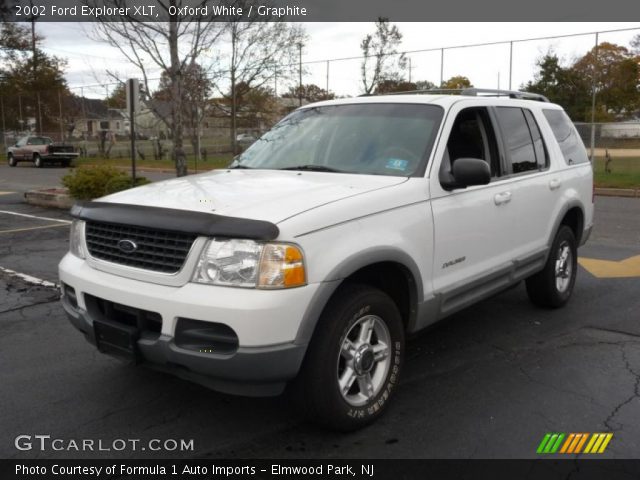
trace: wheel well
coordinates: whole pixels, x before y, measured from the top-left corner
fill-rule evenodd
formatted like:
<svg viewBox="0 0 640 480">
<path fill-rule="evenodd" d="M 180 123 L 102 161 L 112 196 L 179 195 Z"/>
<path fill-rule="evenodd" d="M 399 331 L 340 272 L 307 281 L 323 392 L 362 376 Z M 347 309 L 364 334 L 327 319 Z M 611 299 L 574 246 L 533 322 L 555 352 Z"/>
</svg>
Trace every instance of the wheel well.
<svg viewBox="0 0 640 480">
<path fill-rule="evenodd" d="M 581 237 L 583 233 L 584 219 L 582 210 L 578 207 L 573 207 L 566 213 L 561 222 L 561 225 L 565 225 L 572 229 L 575 238 L 578 245 L 580 244 Z"/>
<path fill-rule="evenodd" d="M 415 319 L 417 298 L 416 283 L 410 270 L 401 264 L 394 262 L 381 262 L 364 267 L 358 270 L 345 279 L 345 282 L 364 284 L 374 287 L 386 293 L 395 303 L 401 315 L 405 328 L 409 327 Z"/>
</svg>

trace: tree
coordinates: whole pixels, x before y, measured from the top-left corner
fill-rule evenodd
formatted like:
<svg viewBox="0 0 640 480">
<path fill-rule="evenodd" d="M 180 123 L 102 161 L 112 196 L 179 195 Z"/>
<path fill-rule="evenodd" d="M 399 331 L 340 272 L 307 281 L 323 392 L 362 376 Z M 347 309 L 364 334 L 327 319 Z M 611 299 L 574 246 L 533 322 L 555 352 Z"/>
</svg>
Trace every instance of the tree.
<svg viewBox="0 0 640 480">
<path fill-rule="evenodd" d="M 183 73 L 182 84 L 182 96 L 181 101 L 182 115 L 185 127 L 189 132 L 192 145 L 194 149 L 197 149 L 197 141 L 201 123 L 207 112 L 206 105 L 206 101 L 212 93 L 213 83 L 206 71 L 202 66 L 197 63 L 192 63 L 186 67 Z M 161 102 L 170 102 L 172 98 L 172 90 L 171 81 L 168 75 L 164 71 L 161 76 L 158 89 L 153 93 L 152 98 Z M 168 117 L 167 122 L 172 121 Z"/>
<path fill-rule="evenodd" d="M 390 24 L 388 19 L 380 17 L 375 25 L 375 32 L 365 36 L 360 45 L 364 57 L 361 66 L 361 76 L 364 93 L 369 95 L 382 82 L 388 80 L 400 81 L 400 72 L 406 69 L 406 58 L 403 54 L 399 54 L 397 49 L 402 41 L 402 35 L 396 25 Z"/>
<path fill-rule="evenodd" d="M 581 76 L 569 67 L 563 67 L 559 58 L 551 50 L 535 62 L 539 70 L 534 76 L 534 80 L 520 88 L 524 91 L 541 94 L 548 98 L 553 102 L 563 106 L 571 118 L 578 120 L 590 120 L 591 98 L 591 88 L 589 79 Z"/>
<path fill-rule="evenodd" d="M 302 27 L 276 20 L 270 21 L 264 17 L 259 20 L 232 21 L 227 24 L 226 36 L 230 47 L 228 51 L 228 69 L 230 90 L 226 92 L 219 90 L 230 106 L 231 123 L 230 136 L 233 152 L 237 150 L 236 138 L 237 134 L 237 123 L 238 97 L 244 93 L 235 90 L 238 85 L 243 85 L 248 90 L 262 87 L 275 78 L 289 75 L 294 71 L 297 57 L 306 41 L 306 35 Z M 240 7 L 249 5 L 246 0 L 240 0 L 235 4 Z"/>
<path fill-rule="evenodd" d="M 116 86 L 105 100 L 105 104 L 106 104 L 108 108 L 121 109 L 127 109 L 126 100 L 126 84 L 121 82 L 116 85 Z"/>
<path fill-rule="evenodd" d="M 427 80 L 421 80 L 423 81 L 419 81 L 415 82 L 416 88 L 416 89 L 421 90 L 426 90 L 435 89 L 437 88 L 436 84 Z"/>
<path fill-rule="evenodd" d="M 186 0 L 155 0 L 147 2 L 147 6 L 153 6 L 163 22 L 145 22 L 135 16 L 135 10 L 128 8 L 129 14 L 115 17 L 105 16 L 99 17 L 95 32 L 98 39 L 102 40 L 119 49 L 125 58 L 140 71 L 143 79 L 145 91 L 150 91 L 149 80 L 149 68 L 156 67 L 167 76 L 171 91 L 170 101 L 171 114 L 167 124 L 173 134 L 173 157 L 176 167 L 177 176 L 187 175 L 186 155 L 183 148 L 183 110 L 182 106 L 183 92 L 183 75 L 188 66 L 195 63 L 199 56 L 219 39 L 224 29 L 222 24 L 215 22 L 210 18 L 178 15 L 181 7 L 189 7 L 202 8 L 209 3 L 205 0 L 194 2 Z M 129 2 L 125 0 L 87 0 L 93 6 L 101 5 L 105 7 L 126 8 Z"/>
<path fill-rule="evenodd" d="M 415 83 L 399 80 L 394 80 L 388 79 L 380 82 L 376 87 L 374 93 L 377 94 L 384 94 L 398 92 L 413 91 L 418 89 Z"/>
<path fill-rule="evenodd" d="M 469 88 L 473 87 L 469 79 L 465 76 L 458 75 L 450 78 L 442 83 L 440 88 L 445 89 L 458 89 Z"/>
<path fill-rule="evenodd" d="M 571 68 L 579 77 L 592 80 L 595 74 L 596 97 L 598 108 L 602 114 L 618 114 L 635 111 L 640 105 L 640 93 L 638 89 L 639 85 L 640 73 L 638 62 L 634 55 L 625 47 L 603 41 L 597 48 L 597 55 L 595 47 L 577 61 Z"/>
<path fill-rule="evenodd" d="M 640 34 L 636 34 L 631 41 L 630 44 L 632 51 L 634 54 L 640 56 Z"/>
<path fill-rule="evenodd" d="M 335 94 L 329 91 L 329 92 L 314 84 L 306 84 L 306 85 L 290 87 L 288 91 L 281 96 L 285 98 L 302 98 L 311 103 L 319 101 L 330 100 L 335 98 Z"/>
<path fill-rule="evenodd" d="M 40 132 L 49 129 L 57 130 L 60 120 L 60 104 L 63 98 L 69 95 L 64 74 L 66 61 L 57 57 L 48 55 L 39 48 L 43 38 L 28 28 L 13 24 L 3 23 L 0 32 L 0 52 L 2 62 L 0 66 L 0 96 L 2 96 L 5 113 L 5 126 L 10 129 L 23 130 L 26 126 L 26 118 L 31 117 L 36 118 L 36 130 Z"/>
</svg>

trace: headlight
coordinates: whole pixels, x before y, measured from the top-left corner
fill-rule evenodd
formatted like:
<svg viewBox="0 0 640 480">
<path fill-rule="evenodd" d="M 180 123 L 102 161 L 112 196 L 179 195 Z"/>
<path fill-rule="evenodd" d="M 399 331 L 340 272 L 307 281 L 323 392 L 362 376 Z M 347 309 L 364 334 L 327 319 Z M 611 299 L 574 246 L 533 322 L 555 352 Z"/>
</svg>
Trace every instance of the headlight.
<svg viewBox="0 0 640 480">
<path fill-rule="evenodd" d="M 254 288 L 286 288 L 300 286 L 306 284 L 306 276 L 302 252 L 297 246 L 277 243 L 260 243 L 250 240 L 219 240 L 213 239 L 208 242 L 200 258 L 192 279 L 194 282 L 230 286 Z"/>
<path fill-rule="evenodd" d="M 78 257 L 83 259 L 85 258 L 84 247 L 84 232 L 85 222 L 81 220 L 74 220 L 71 225 L 70 231 L 69 246 L 69 252 Z"/>
</svg>

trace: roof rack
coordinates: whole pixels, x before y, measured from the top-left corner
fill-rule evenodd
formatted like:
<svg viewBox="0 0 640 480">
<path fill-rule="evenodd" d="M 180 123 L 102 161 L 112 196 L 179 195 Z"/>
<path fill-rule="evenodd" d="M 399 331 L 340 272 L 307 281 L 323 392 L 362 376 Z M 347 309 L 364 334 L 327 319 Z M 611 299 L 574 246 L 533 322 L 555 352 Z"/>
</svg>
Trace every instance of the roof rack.
<svg viewBox="0 0 640 480">
<path fill-rule="evenodd" d="M 427 89 L 396 92 L 392 92 L 385 95 L 429 94 L 457 94 L 465 96 L 507 96 L 514 99 L 532 100 L 544 102 L 549 102 L 549 99 L 543 95 L 535 93 L 518 91 L 494 89 L 468 88 L 462 89 Z"/>
<path fill-rule="evenodd" d="M 462 95 L 475 96 L 483 95 L 492 96 L 508 96 L 509 98 L 542 101 L 549 103 L 549 99 L 543 95 L 535 93 L 508 90 L 492 89 L 468 88 L 462 90 Z"/>
</svg>

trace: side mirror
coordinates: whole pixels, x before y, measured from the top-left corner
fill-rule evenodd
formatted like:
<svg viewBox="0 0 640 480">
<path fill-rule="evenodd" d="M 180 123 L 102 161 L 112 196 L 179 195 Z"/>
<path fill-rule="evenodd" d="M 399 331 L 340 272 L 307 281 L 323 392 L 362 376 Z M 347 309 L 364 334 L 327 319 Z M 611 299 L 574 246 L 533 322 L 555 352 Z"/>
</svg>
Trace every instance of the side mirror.
<svg viewBox="0 0 640 480">
<path fill-rule="evenodd" d="M 458 158 L 453 163 L 452 172 L 457 188 L 465 188 L 470 186 L 490 184 L 491 179 L 491 174 L 489 165 L 485 160 L 474 158 Z"/>
</svg>

